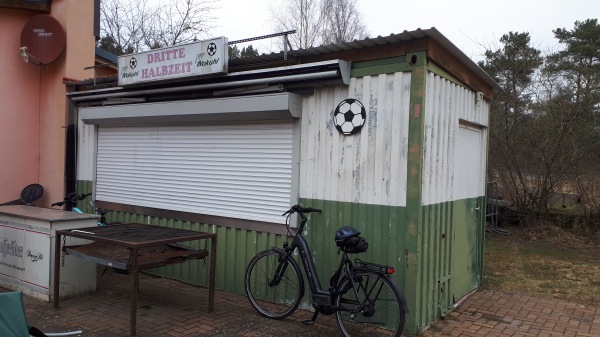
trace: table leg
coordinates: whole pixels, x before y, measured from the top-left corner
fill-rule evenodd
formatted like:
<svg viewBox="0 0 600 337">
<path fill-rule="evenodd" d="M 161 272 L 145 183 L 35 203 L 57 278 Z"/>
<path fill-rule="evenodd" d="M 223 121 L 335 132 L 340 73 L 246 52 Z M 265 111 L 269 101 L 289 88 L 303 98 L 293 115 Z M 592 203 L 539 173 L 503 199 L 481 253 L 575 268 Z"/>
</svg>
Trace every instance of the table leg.
<svg viewBox="0 0 600 337">
<path fill-rule="evenodd" d="M 212 237 L 210 245 L 211 246 L 210 259 L 210 269 L 209 292 L 209 299 L 208 312 L 212 312 L 214 309 L 214 298 L 215 288 L 216 256 L 216 241 L 217 243 L 216 237 Z"/>
<path fill-rule="evenodd" d="M 129 268 L 130 276 L 130 336 L 132 337 L 136 336 L 137 304 L 137 297 L 139 280 L 138 269 L 138 256 L 139 248 L 133 248 L 129 250 L 130 256 L 130 270 Z"/>
<path fill-rule="evenodd" d="M 61 235 L 57 233 L 55 239 L 55 253 L 54 268 L 53 301 L 53 305 L 54 309 L 58 309 L 59 304 L 60 269 L 61 253 Z"/>
</svg>

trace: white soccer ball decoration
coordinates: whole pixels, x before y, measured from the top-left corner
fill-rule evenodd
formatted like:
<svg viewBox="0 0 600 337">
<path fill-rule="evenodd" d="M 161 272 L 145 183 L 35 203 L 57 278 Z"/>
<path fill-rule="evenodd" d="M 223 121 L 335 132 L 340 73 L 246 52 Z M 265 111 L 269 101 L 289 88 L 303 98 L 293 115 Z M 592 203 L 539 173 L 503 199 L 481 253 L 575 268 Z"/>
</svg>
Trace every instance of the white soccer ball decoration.
<svg viewBox="0 0 600 337">
<path fill-rule="evenodd" d="M 333 117 L 336 128 L 339 132 L 345 135 L 351 135 L 360 131 L 366 120 L 366 112 L 362 103 L 358 100 L 349 98 L 344 100 L 338 104 L 334 111 Z"/>
</svg>

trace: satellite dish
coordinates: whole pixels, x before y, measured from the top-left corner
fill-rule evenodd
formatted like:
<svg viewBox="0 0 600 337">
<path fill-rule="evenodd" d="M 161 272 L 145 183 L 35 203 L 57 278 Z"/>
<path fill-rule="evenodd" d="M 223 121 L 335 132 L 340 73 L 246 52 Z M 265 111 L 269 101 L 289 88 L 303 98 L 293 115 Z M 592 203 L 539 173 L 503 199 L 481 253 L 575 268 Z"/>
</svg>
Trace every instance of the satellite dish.
<svg viewBox="0 0 600 337">
<path fill-rule="evenodd" d="M 22 29 L 20 38 L 21 46 L 20 50 L 25 62 L 31 61 L 36 64 L 45 65 L 54 62 L 61 54 L 65 48 L 66 40 L 65 31 L 57 20 L 51 16 L 46 14 L 42 14 L 33 17 L 27 21 Z"/>
</svg>

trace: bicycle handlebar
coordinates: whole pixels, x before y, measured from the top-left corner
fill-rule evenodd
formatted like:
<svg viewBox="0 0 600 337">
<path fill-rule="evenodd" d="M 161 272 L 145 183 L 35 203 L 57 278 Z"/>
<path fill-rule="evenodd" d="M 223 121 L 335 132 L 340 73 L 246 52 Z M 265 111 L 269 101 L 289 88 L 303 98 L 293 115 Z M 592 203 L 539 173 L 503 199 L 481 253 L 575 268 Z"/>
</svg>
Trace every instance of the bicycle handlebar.
<svg viewBox="0 0 600 337">
<path fill-rule="evenodd" d="M 65 204 L 75 204 L 77 201 L 86 199 L 89 196 L 93 194 L 91 193 L 90 193 L 78 195 L 74 192 L 72 192 L 65 197 L 63 201 L 51 204 L 51 206 L 61 206 Z"/>
<path fill-rule="evenodd" d="M 305 213 L 318 212 L 319 214 L 323 210 L 310 207 L 305 207 L 301 204 L 297 204 L 297 205 L 292 206 L 289 210 L 282 214 L 282 216 L 283 216 L 297 212 L 301 214 L 302 215 Z"/>
</svg>

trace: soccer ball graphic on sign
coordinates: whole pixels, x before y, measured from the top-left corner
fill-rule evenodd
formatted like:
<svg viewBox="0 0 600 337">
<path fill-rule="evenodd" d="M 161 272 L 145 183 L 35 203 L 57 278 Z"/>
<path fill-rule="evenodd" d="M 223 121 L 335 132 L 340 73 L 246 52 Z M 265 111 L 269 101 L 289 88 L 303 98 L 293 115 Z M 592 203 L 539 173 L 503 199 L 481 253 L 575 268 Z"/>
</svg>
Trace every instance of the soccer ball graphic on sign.
<svg viewBox="0 0 600 337">
<path fill-rule="evenodd" d="M 214 43 L 210 43 L 207 48 L 207 52 L 210 56 L 214 56 L 216 54 L 217 50 L 217 45 Z"/>
<path fill-rule="evenodd" d="M 362 103 L 355 99 L 346 99 L 341 102 L 338 105 L 335 109 L 333 116 L 335 126 L 339 132 L 345 135 L 351 135 L 360 131 L 366 120 L 366 112 Z"/>
</svg>

